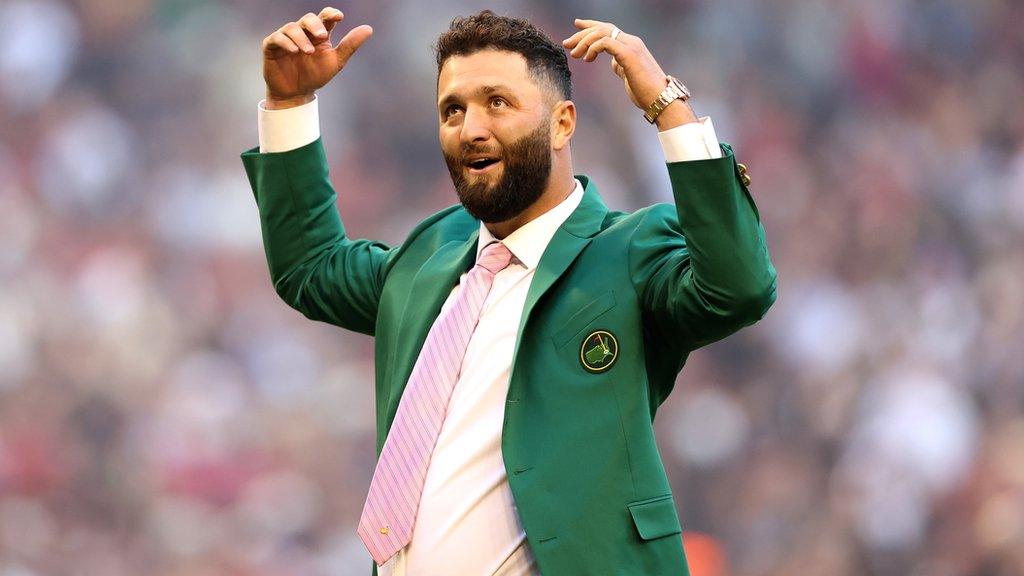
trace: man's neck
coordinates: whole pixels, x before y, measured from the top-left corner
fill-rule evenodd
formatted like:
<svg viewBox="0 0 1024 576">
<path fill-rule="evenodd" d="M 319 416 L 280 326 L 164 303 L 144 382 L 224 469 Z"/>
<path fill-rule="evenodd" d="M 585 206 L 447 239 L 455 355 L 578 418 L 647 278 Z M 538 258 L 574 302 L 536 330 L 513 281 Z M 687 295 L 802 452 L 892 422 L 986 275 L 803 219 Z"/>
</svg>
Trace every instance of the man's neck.
<svg viewBox="0 0 1024 576">
<path fill-rule="evenodd" d="M 494 237 L 500 240 L 506 237 L 519 228 L 550 210 L 566 199 L 574 190 L 576 183 L 570 168 L 557 174 L 553 171 L 545 192 L 531 205 L 517 216 L 503 222 L 491 223 L 484 224 Z"/>
</svg>

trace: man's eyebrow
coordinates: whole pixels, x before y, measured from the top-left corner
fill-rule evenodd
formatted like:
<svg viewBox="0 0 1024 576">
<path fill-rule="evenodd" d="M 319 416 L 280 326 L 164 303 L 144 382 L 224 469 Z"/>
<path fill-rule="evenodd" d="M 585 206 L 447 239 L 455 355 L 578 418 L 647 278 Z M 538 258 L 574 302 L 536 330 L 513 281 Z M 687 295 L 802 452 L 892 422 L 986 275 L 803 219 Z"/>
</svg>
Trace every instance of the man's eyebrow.
<svg viewBox="0 0 1024 576">
<path fill-rule="evenodd" d="M 512 87 L 502 84 L 495 84 L 493 85 L 484 85 L 477 88 L 472 94 L 479 96 L 487 95 L 499 91 L 512 92 Z M 454 100 L 457 100 L 457 96 L 453 93 L 449 93 L 439 102 L 438 109 L 444 109 L 448 103 Z"/>
</svg>

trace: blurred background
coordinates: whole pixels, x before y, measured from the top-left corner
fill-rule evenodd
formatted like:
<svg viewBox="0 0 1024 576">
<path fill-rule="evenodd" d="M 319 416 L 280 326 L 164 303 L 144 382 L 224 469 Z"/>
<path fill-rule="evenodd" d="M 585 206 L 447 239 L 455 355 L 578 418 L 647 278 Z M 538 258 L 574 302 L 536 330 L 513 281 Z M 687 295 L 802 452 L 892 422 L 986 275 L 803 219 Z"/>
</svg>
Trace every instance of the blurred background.
<svg viewBox="0 0 1024 576">
<path fill-rule="evenodd" d="M 785 0 L 504 2 L 402 1 L 335 4 L 348 14 L 339 32 L 369 22 L 376 34 L 320 97 L 323 135 L 349 233 L 397 244 L 420 218 L 457 201 L 438 146 L 432 43 L 452 18 L 486 8 L 531 19 L 559 41 L 571 34 L 573 17 L 609 20 L 642 37 L 665 69 L 693 89 L 695 109 L 713 118 L 718 134 L 748 166 L 779 279 L 779 300 L 760 324 L 693 354 L 655 423 L 697 575 L 1024 575 L 1024 8 L 1013 0 Z M 374 466 L 372 339 L 308 321 L 277 298 L 269 281 L 256 209 L 238 154 L 256 144 L 256 106 L 263 95 L 259 43 L 275 28 L 323 5 L 307 1 L 5 0 L 0 5 L 0 443 L 0 576 L 87 575 L 367 575 L 371 560 L 354 531 Z M 580 121 L 573 148 L 578 172 L 592 176 L 610 207 L 628 210 L 672 198 L 656 133 L 629 101 L 603 55 L 596 63 L 571 62 Z"/>
</svg>

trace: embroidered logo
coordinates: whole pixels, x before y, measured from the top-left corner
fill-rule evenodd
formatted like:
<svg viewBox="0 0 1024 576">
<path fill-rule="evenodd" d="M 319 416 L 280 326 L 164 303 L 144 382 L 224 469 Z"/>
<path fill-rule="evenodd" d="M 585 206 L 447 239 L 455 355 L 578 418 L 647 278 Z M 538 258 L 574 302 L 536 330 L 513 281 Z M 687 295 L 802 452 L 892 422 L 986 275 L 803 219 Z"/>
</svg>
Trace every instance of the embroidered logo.
<svg viewBox="0 0 1024 576">
<path fill-rule="evenodd" d="M 619 349 L 617 340 L 613 334 L 605 330 L 598 330 L 591 333 L 583 340 L 580 350 L 580 361 L 584 368 L 590 373 L 599 373 L 607 370 L 614 364 L 618 356 Z"/>
</svg>

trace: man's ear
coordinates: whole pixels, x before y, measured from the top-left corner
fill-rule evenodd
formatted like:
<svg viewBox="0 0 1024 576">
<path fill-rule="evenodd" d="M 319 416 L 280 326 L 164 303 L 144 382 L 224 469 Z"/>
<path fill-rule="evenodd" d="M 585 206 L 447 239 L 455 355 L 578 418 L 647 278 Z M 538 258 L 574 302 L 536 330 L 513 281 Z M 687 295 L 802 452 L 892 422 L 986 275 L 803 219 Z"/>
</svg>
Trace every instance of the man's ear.
<svg viewBox="0 0 1024 576">
<path fill-rule="evenodd" d="M 570 100 L 564 100 L 557 103 L 552 111 L 551 122 L 551 143 L 554 150 L 562 150 L 569 142 L 574 132 L 576 123 L 576 109 L 574 103 Z"/>
</svg>

